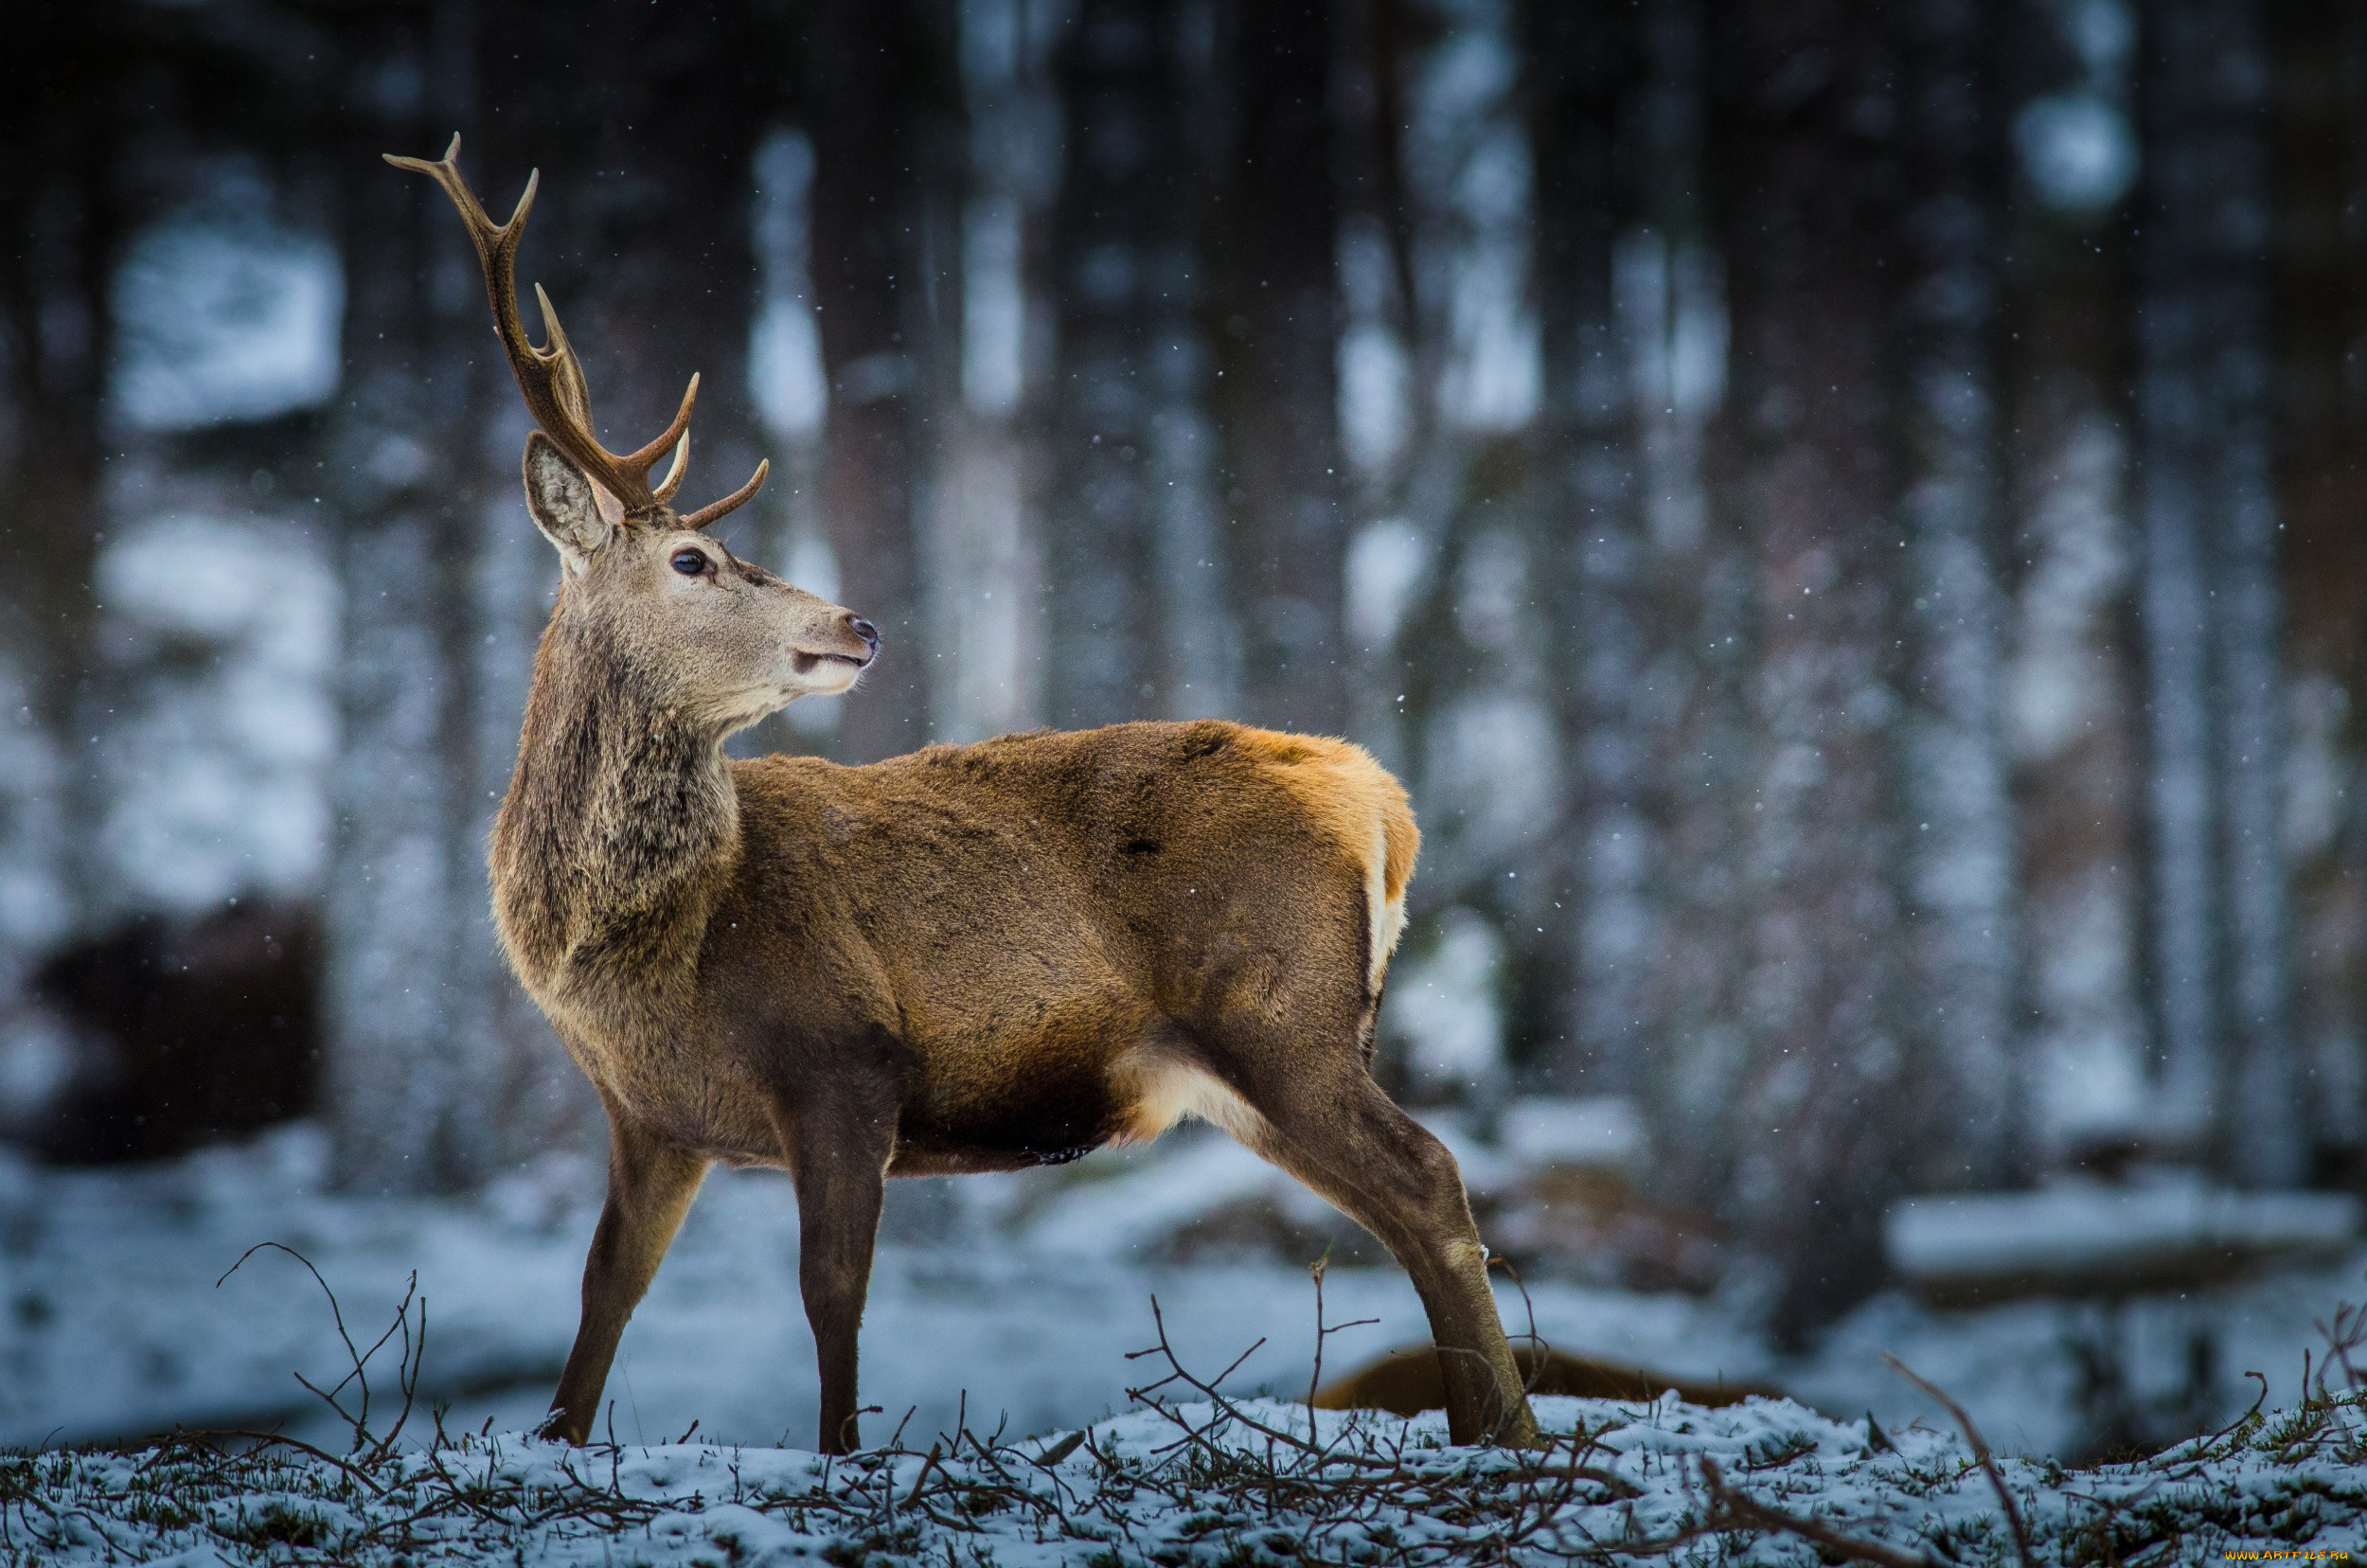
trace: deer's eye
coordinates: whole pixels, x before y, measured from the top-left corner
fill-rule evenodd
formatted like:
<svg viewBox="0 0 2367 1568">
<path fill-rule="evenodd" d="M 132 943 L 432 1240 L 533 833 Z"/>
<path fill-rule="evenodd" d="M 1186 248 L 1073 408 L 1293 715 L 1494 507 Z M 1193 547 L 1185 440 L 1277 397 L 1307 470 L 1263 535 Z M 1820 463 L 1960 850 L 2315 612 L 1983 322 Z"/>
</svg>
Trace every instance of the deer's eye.
<svg viewBox="0 0 2367 1568">
<path fill-rule="evenodd" d="M 698 550 L 685 548 L 673 554 L 670 564 L 677 572 L 686 576 L 700 576 L 708 569 L 707 558 Z"/>
</svg>

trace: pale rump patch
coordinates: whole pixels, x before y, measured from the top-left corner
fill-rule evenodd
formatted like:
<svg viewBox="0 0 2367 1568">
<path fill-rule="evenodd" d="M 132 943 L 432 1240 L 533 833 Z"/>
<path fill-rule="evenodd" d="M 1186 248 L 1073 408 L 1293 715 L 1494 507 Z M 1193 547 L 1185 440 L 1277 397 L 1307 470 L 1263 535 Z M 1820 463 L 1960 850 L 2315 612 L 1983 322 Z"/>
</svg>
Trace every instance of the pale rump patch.
<svg viewBox="0 0 2367 1568">
<path fill-rule="evenodd" d="M 1368 986 L 1377 990 L 1404 924 L 1404 893 L 1413 871 L 1420 839 L 1403 786 L 1361 747 L 1344 740 L 1247 729 L 1240 734 L 1241 747 L 1268 764 L 1272 775 L 1304 805 L 1318 825 L 1363 870 L 1370 932 Z"/>
<path fill-rule="evenodd" d="M 1128 1107 L 1123 1130 L 1111 1141 L 1115 1148 L 1153 1141 L 1183 1116 L 1192 1115 L 1219 1127 L 1249 1146 L 1268 1130 L 1265 1119 L 1232 1088 L 1201 1067 L 1166 1048 L 1138 1045 L 1118 1060 L 1113 1076 L 1120 1098 Z"/>
<path fill-rule="evenodd" d="M 1385 873 L 1387 861 L 1386 828 L 1377 828 L 1367 866 L 1365 899 L 1371 926 L 1368 952 L 1368 992 L 1378 995 L 1390 960 L 1406 922 L 1401 883 L 1397 898 L 1389 895 Z"/>
</svg>

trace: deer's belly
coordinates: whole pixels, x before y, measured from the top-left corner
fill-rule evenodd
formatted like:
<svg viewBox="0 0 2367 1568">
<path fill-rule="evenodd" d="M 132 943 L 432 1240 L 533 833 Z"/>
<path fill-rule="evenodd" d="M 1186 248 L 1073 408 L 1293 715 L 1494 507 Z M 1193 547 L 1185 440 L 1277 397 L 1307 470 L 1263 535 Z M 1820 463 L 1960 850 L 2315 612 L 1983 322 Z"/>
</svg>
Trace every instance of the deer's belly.
<svg viewBox="0 0 2367 1568">
<path fill-rule="evenodd" d="M 1239 1096 L 1206 1068 L 1181 1031 L 1162 1016 L 1132 1012 L 1066 1035 L 994 1041 L 968 1050 L 923 1052 L 926 1066 L 903 1104 L 893 1174 L 917 1176 L 1011 1169 L 1064 1163 L 1100 1147 L 1148 1142 L 1184 1115 L 1198 1115 L 1255 1143 L 1260 1121 Z"/>
<path fill-rule="evenodd" d="M 1141 1008 L 1113 1005 L 1052 1007 L 1041 1016 L 985 1029 L 917 1031 L 899 1108 L 896 1175 L 1013 1169 L 1070 1161 L 1119 1135 L 1124 1123 L 1123 1095 L 1112 1073 L 1112 1058 L 1151 1025 Z"/>
</svg>

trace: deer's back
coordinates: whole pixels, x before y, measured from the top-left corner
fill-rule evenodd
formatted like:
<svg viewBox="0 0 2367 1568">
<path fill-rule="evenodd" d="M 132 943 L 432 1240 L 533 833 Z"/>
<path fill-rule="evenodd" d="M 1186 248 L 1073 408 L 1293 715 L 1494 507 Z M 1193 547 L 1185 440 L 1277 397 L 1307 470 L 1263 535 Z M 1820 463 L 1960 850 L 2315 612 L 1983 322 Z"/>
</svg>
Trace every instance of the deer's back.
<svg viewBox="0 0 2367 1568">
<path fill-rule="evenodd" d="M 1331 1020 L 1351 1031 L 1367 1013 L 1415 843 L 1401 790 L 1361 751 L 1344 744 L 1206 722 L 1023 735 L 850 769 L 807 758 L 767 758 L 735 765 L 742 828 L 740 873 L 711 925 L 703 969 L 715 1024 L 755 1054 L 749 1071 L 824 1093 L 834 1080 L 881 1072 L 894 1079 L 904 1145 L 915 1161 L 959 1168 L 1059 1157 L 1143 1128 L 1144 1064 L 1217 1049 L 1241 1009 Z"/>
</svg>

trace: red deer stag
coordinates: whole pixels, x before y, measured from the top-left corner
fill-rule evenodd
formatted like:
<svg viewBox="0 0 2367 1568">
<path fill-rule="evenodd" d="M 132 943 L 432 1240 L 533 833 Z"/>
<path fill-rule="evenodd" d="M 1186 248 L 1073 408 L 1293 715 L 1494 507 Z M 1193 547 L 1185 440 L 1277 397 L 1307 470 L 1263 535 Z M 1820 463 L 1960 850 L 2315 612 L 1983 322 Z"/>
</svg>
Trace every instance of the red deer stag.
<svg viewBox="0 0 2367 1568">
<path fill-rule="evenodd" d="M 517 765 L 492 837 L 490 883 L 507 959 L 600 1096 L 612 1124 L 609 1189 L 585 1266 L 580 1325 L 544 1431 L 585 1441 L 620 1336 L 712 1162 L 785 1167 L 800 1204 L 800 1288 L 817 1346 L 822 1451 L 857 1446 L 857 1341 L 886 1177 L 1018 1169 L 1154 1136 L 1185 1114 L 1217 1122 L 1379 1236 L 1409 1271 L 1432 1321 L 1455 1442 L 1536 1440 L 1455 1161 L 1370 1078 L 1371 1034 L 1418 839 L 1402 789 L 1356 746 L 1204 721 L 1016 736 L 849 768 L 805 757 L 728 760 L 722 740 L 803 695 L 846 692 L 879 651 L 871 625 L 738 559 L 701 529 L 751 497 L 765 475 L 694 513 L 675 513 L 697 378 L 664 433 L 626 456 L 599 444 L 579 365 L 539 287 L 548 347 L 533 347 L 521 318 L 513 265 L 538 180 L 495 225 L 457 170 L 458 137 L 440 162 L 388 157 L 440 183 L 474 240 L 502 346 L 537 425 L 523 457 L 527 508 L 562 560 L 561 590 L 536 660 Z"/>
</svg>

